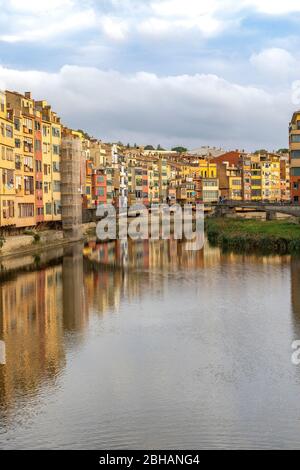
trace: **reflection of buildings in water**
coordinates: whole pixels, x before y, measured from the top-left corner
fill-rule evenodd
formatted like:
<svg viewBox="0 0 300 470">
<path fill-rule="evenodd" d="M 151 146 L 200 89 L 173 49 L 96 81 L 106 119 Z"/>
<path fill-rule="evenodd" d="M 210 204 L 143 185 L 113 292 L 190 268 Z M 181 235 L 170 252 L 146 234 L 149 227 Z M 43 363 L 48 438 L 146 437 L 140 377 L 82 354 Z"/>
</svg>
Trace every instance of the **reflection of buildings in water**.
<svg viewBox="0 0 300 470">
<path fill-rule="evenodd" d="M 31 394 L 36 391 L 41 383 L 46 379 L 53 379 L 57 376 L 64 364 L 64 353 L 62 339 L 61 290 L 60 286 L 61 272 L 61 267 L 57 266 L 36 272 L 20 275 L 14 281 L 5 283 L 0 286 L 0 301 L 1 305 L 0 326 L 0 339 L 5 343 L 6 355 L 6 365 L 0 366 L 0 404 L 11 404 L 19 394 L 23 396 L 27 392 Z"/>
<path fill-rule="evenodd" d="M 5 342 L 1 340 L 0 341 L 0 365 L 5 365 L 6 363 L 6 349 Z"/>
<path fill-rule="evenodd" d="M 63 302 L 63 317 L 64 329 L 71 331 L 81 331 L 86 326 L 88 318 L 88 312 L 85 298 L 83 272 L 83 248 L 81 244 L 76 244 L 66 249 L 64 255 L 62 269 Z"/>
<path fill-rule="evenodd" d="M 292 258 L 291 261 L 291 299 L 293 315 L 293 322 L 295 327 L 296 339 L 300 339 L 300 259 Z"/>
</svg>

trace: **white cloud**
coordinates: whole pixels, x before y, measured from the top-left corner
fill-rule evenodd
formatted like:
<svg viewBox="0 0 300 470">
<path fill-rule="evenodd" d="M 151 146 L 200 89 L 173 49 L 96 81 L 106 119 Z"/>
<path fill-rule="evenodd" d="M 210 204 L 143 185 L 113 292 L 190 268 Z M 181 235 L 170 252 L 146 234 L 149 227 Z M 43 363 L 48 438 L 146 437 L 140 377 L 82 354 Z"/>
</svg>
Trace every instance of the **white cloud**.
<svg viewBox="0 0 300 470">
<path fill-rule="evenodd" d="M 300 12 L 300 4 L 299 0 L 242 0 L 242 4 L 246 7 L 251 7 L 255 9 L 259 12 L 270 15 L 278 15 L 287 14 L 295 12 Z"/>
<path fill-rule="evenodd" d="M 52 74 L 36 71 L 23 72 L 0 67 L 0 82 L 7 88 L 21 91 L 31 89 L 37 99 L 46 98 L 61 115 L 65 124 L 78 128 L 83 128 L 96 136 L 111 140 L 117 140 L 160 143 L 164 145 L 171 145 L 181 143 L 191 147 L 206 143 L 236 148 L 277 147 L 287 144 L 286 130 L 292 107 L 289 90 L 278 94 L 272 94 L 256 87 L 242 86 L 226 81 L 214 75 L 188 75 L 159 77 L 155 74 L 141 73 L 130 75 L 123 75 L 117 72 L 105 72 L 98 69 L 72 66 L 65 66 L 57 73 Z"/>
<path fill-rule="evenodd" d="M 45 21 L 44 25 L 34 23 L 34 28 L 20 28 L 19 32 L 8 34 L 0 35 L 0 40 L 10 43 L 23 42 L 43 41 L 73 32 L 90 28 L 92 26 L 97 24 L 93 10 L 88 10 L 86 11 L 72 14 L 66 17 L 64 21 Z"/>
<path fill-rule="evenodd" d="M 25 0 L 27 1 L 21 0 L 9 0 L 9 3 L 12 9 L 18 12 L 19 11 L 26 13 L 43 13 L 55 10 L 59 10 L 69 8 L 74 6 L 74 1 L 70 0 Z"/>
<path fill-rule="evenodd" d="M 101 26 L 103 31 L 110 39 L 117 40 L 123 40 L 126 38 L 128 31 L 128 25 L 126 21 L 118 18 L 116 17 L 111 17 L 107 16 L 102 18 L 101 17 L 100 24 Z"/>
<path fill-rule="evenodd" d="M 93 8 L 81 4 L 76 0 L 27 0 L 26 2 L 22 0 L 10 0 L 5 6 L 5 14 L 10 20 L 6 25 L 2 25 L 0 36 L 0 41 L 10 43 L 23 42 L 43 42 L 54 39 L 55 41 L 59 38 L 65 35 L 87 29 L 92 28 L 96 26 L 96 14 Z"/>
<path fill-rule="evenodd" d="M 279 81 L 281 79 L 286 79 L 290 75 L 299 73 L 300 69 L 299 64 L 292 54 L 286 50 L 281 48 L 268 48 L 263 50 L 256 54 L 253 54 L 250 58 L 250 62 L 257 70 L 259 72 L 267 76 L 271 79 L 275 81 Z"/>
</svg>

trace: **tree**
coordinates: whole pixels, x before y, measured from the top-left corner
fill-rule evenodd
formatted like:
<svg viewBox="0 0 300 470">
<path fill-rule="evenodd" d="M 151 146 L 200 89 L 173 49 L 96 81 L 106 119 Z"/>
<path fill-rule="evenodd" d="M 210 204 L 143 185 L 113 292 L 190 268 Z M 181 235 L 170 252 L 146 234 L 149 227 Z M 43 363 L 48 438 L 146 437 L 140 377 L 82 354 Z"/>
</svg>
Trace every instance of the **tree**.
<svg viewBox="0 0 300 470">
<path fill-rule="evenodd" d="M 256 150 L 254 153 L 255 155 L 262 154 L 266 154 L 269 152 L 265 149 L 258 149 L 260 150 Z"/>
<path fill-rule="evenodd" d="M 153 146 L 151 145 L 147 145 L 146 147 L 145 145 L 145 150 L 153 150 L 154 151 L 155 150 Z"/>
<path fill-rule="evenodd" d="M 80 132 L 86 140 L 91 140 L 91 138 L 89 134 L 81 129 L 78 129 L 77 132 Z"/>
<path fill-rule="evenodd" d="M 282 148 L 276 151 L 278 152 L 275 153 L 280 153 L 284 154 L 289 153 L 289 149 L 285 148 Z"/>
<path fill-rule="evenodd" d="M 161 147 L 160 143 L 157 147 L 157 150 L 160 151 L 165 151 L 165 149 Z"/>
<path fill-rule="evenodd" d="M 174 151 L 178 153 L 185 153 L 187 152 L 187 148 L 180 146 L 172 148 L 172 151 Z"/>
</svg>

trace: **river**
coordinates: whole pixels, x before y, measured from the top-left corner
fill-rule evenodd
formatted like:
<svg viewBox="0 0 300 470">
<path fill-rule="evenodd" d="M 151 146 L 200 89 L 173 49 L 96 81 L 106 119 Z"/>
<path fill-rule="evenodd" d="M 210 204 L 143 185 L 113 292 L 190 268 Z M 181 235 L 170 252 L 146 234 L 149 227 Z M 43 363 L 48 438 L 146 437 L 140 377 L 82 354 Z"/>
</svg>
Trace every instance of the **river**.
<svg viewBox="0 0 300 470">
<path fill-rule="evenodd" d="M 75 245 L 67 249 L 53 262 L 38 269 L 18 270 L 2 275 L 0 288 L 0 445 L 2 449 L 160 449 L 300 448 L 300 367 L 292 363 L 292 342 L 300 339 L 300 259 L 276 256 L 270 257 L 226 254 L 206 244 L 203 251 L 188 251 L 185 242 L 167 241 L 98 244 L 91 242 L 86 246 Z"/>
</svg>

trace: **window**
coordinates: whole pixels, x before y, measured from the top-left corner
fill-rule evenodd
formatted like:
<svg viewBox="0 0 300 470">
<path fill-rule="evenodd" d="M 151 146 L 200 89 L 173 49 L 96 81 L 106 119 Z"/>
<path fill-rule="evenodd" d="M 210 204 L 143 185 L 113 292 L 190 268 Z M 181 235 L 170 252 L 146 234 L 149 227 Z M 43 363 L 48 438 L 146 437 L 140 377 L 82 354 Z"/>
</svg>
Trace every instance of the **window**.
<svg viewBox="0 0 300 470">
<path fill-rule="evenodd" d="M 3 94 L 1 92 L 0 97 L 0 110 L 3 114 L 5 110 L 5 98 Z"/>
<path fill-rule="evenodd" d="M 59 201 L 54 201 L 54 215 L 60 215 L 61 213 L 61 202 Z"/>
<path fill-rule="evenodd" d="M 0 126 L 1 132 L 1 134 L 4 138 L 5 134 L 5 128 L 4 123 L 1 123 L 1 128 Z"/>
<path fill-rule="evenodd" d="M 12 162 L 14 159 L 14 153 L 12 148 L 6 148 L 6 158 L 7 160 Z"/>
<path fill-rule="evenodd" d="M 15 118 L 14 121 L 14 126 L 15 130 L 20 131 L 21 127 L 20 120 L 19 118 Z"/>
<path fill-rule="evenodd" d="M 53 162 L 53 172 L 59 172 L 60 170 L 60 166 L 59 162 Z"/>
<path fill-rule="evenodd" d="M 2 212 L 4 220 L 5 219 L 14 218 L 14 201 L 4 200 L 3 201 Z"/>
<path fill-rule="evenodd" d="M 41 141 L 36 139 L 35 142 L 35 151 L 37 152 L 41 152 Z"/>
<path fill-rule="evenodd" d="M 58 145 L 53 145 L 53 154 L 55 155 L 59 155 L 60 153 L 60 146 Z"/>
<path fill-rule="evenodd" d="M 36 131 L 40 131 L 41 129 L 41 125 L 39 121 L 35 121 L 35 129 Z"/>
<path fill-rule="evenodd" d="M 56 127 L 52 127 L 52 136 L 55 137 L 59 138 L 60 136 L 60 129 Z"/>
<path fill-rule="evenodd" d="M 33 217 L 34 215 L 34 204 L 26 203 L 20 203 L 22 204 L 18 204 L 19 216 L 20 218 L 24 218 Z"/>
<path fill-rule="evenodd" d="M 90 186 L 86 186 L 86 194 L 89 195 L 91 194 L 91 190 Z"/>
<path fill-rule="evenodd" d="M 49 183 L 48 182 L 44 182 L 44 193 L 47 194 L 48 194 L 50 188 L 49 187 Z"/>
<path fill-rule="evenodd" d="M 2 172 L 2 181 L 3 185 L 10 189 L 10 190 L 14 188 L 14 171 L 12 170 L 7 170 L 3 169 Z"/>
<path fill-rule="evenodd" d="M 33 159 L 32 157 L 24 156 L 24 171 L 27 172 L 33 172 Z"/>
<path fill-rule="evenodd" d="M 24 129 L 25 133 L 27 130 L 31 135 L 33 128 L 33 124 L 32 119 L 26 118 L 24 120 Z"/>
<path fill-rule="evenodd" d="M 21 192 L 22 190 L 22 177 L 20 176 L 16 176 L 15 180 L 15 184 L 16 192 L 17 194 Z"/>
<path fill-rule="evenodd" d="M 47 164 L 44 164 L 44 175 L 51 175 L 51 166 Z"/>
<path fill-rule="evenodd" d="M 21 140 L 17 138 L 16 140 L 15 138 L 15 147 L 19 149 L 21 148 Z"/>
<path fill-rule="evenodd" d="M 300 168 L 298 167 L 296 168 L 291 168 L 291 176 L 299 176 L 300 178 Z"/>
<path fill-rule="evenodd" d="M 31 176 L 24 176 L 24 186 L 25 194 L 28 195 L 33 195 L 34 193 L 34 178 Z"/>
<path fill-rule="evenodd" d="M 13 128 L 12 126 L 7 124 L 6 127 L 6 137 L 11 138 L 13 138 Z"/>
<path fill-rule="evenodd" d="M 35 162 L 36 166 L 36 172 L 39 173 L 37 172 L 42 172 L 42 162 L 40 160 L 36 160 Z"/>
<path fill-rule="evenodd" d="M 98 176 L 97 179 L 97 184 L 99 184 L 104 183 L 105 179 L 104 180 L 104 176 Z"/>
<path fill-rule="evenodd" d="M 294 150 L 292 151 L 291 152 L 291 159 L 300 159 L 300 150 Z"/>
<path fill-rule="evenodd" d="M 21 169 L 22 165 L 21 155 L 17 154 L 16 153 L 15 160 L 15 168 L 19 170 Z"/>
<path fill-rule="evenodd" d="M 96 195 L 102 197 L 106 196 L 105 195 L 105 191 L 104 188 L 98 188 L 96 191 Z"/>
<path fill-rule="evenodd" d="M 208 187 L 216 187 L 218 185 L 217 181 L 210 181 L 204 180 L 203 182 L 203 186 Z"/>
<path fill-rule="evenodd" d="M 45 209 L 46 215 L 52 215 L 52 204 L 50 203 L 46 203 L 45 205 Z"/>
<path fill-rule="evenodd" d="M 53 192 L 60 192 L 61 188 L 60 190 L 60 181 L 54 181 L 53 184 Z"/>
<path fill-rule="evenodd" d="M 43 137 L 47 137 L 49 134 L 49 130 L 47 126 L 43 125 L 42 127 Z"/>
<path fill-rule="evenodd" d="M 24 152 L 29 153 L 33 153 L 33 143 L 32 139 L 26 138 L 24 140 Z"/>
<path fill-rule="evenodd" d="M 36 209 L 36 212 L 38 216 L 40 216 L 44 215 L 44 208 L 42 207 L 40 207 Z"/>
</svg>

